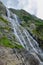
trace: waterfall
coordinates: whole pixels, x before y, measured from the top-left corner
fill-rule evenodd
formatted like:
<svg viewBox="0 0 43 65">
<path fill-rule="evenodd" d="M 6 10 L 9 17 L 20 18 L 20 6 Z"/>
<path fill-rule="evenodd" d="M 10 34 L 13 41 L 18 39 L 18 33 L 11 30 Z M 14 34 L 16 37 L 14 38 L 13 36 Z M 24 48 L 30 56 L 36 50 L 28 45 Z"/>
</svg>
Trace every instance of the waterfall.
<svg viewBox="0 0 43 65">
<path fill-rule="evenodd" d="M 13 26 L 14 32 L 15 35 L 23 47 L 26 46 L 27 49 L 27 46 L 23 37 L 21 32 L 19 28 L 19 24 L 17 20 L 17 16 L 16 15 L 12 13 L 12 15 L 14 19 L 11 19 L 10 16 L 10 12 L 7 8 L 7 11 L 8 17 Z M 15 23 L 15 21 L 16 21 L 16 22 Z"/>
<path fill-rule="evenodd" d="M 14 33 L 16 37 L 17 38 L 19 43 L 25 48 L 32 53 L 36 52 L 35 53 L 41 56 L 41 52 L 43 57 L 43 54 L 40 48 L 39 47 L 39 46 L 36 40 L 34 39 L 33 38 L 27 30 L 22 27 L 19 23 L 18 16 L 14 14 L 7 9 L 7 14 L 8 18 L 11 23 L 13 27 Z M 13 18 L 11 18 L 12 15 Z M 39 59 L 38 56 L 37 58 Z M 41 60 L 40 61 L 41 63 Z M 42 64 L 43 64 L 43 63 L 42 62 Z"/>
</svg>

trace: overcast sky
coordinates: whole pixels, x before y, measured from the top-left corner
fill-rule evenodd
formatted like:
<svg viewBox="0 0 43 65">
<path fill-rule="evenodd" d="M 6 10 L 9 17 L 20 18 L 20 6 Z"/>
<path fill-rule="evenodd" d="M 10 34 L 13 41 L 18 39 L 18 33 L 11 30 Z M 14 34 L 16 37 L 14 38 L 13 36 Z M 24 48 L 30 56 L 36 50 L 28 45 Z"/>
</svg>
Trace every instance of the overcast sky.
<svg viewBox="0 0 43 65">
<path fill-rule="evenodd" d="M 43 19 L 43 0 L 1 0 L 6 6 L 6 7 L 18 9 L 23 9 L 34 15 L 36 15 L 38 17 Z"/>
</svg>

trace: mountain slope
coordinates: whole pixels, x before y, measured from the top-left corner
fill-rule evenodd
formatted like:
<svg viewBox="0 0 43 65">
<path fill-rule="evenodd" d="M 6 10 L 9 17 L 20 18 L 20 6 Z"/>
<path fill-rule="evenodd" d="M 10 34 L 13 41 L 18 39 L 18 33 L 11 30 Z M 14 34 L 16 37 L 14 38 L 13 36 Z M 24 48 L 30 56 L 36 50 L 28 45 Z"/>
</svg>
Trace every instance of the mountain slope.
<svg viewBox="0 0 43 65">
<path fill-rule="evenodd" d="M 35 16 L 30 14 L 23 10 L 18 10 L 12 9 L 10 8 L 11 11 L 17 15 L 18 15 L 22 22 L 20 22 L 21 26 L 25 27 L 29 32 L 30 30 L 30 33 L 37 41 L 41 47 L 42 49 L 43 47 L 43 20 L 40 19 Z"/>
<path fill-rule="evenodd" d="M 37 42 L 34 38 L 32 32 L 32 31 L 36 29 L 36 24 L 34 21 L 34 25 L 32 20 L 34 19 L 35 21 L 37 18 L 38 22 L 40 20 L 38 18 L 33 16 L 29 14 L 29 18 L 28 15 L 27 11 L 26 14 L 23 9 L 23 13 L 25 14 L 21 14 L 19 18 L 19 13 L 18 16 L 12 12 L 7 8 L 3 5 L 4 4 L 0 2 L 0 8 L 2 8 L 0 11 L 0 65 L 43 65 L 43 52 L 40 48 L 38 43 Z M 27 20 L 31 21 L 29 25 L 29 22 Z M 42 25 L 41 21 L 40 24 Z M 3 11 L 4 9 L 4 13 Z M 22 18 L 23 16 L 23 20 Z"/>
</svg>

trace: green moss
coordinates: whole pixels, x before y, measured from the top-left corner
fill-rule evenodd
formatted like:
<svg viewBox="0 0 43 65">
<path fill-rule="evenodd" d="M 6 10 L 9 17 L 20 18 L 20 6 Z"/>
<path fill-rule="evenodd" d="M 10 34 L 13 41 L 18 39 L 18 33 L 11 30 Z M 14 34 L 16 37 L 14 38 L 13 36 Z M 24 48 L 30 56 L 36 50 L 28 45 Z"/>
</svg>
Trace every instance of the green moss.
<svg viewBox="0 0 43 65">
<path fill-rule="evenodd" d="M 8 37 L 2 37 L 0 40 L 0 45 L 2 45 L 8 47 L 14 48 L 14 47 L 11 43 L 7 38 Z"/>
<path fill-rule="evenodd" d="M 8 24 L 8 21 L 1 16 L 0 17 L 0 21 L 1 19 L 4 23 Z"/>
<path fill-rule="evenodd" d="M 13 30 L 8 26 L 2 27 L 0 25 L 0 30 L 7 30 L 9 32 Z"/>
<path fill-rule="evenodd" d="M 10 24 L 8 21 L 1 16 L 0 17 L 0 23 L 2 21 L 3 22 L 7 25 L 3 26 L 0 26 L 0 29 L 11 31 L 12 30 L 8 24 Z"/>
<path fill-rule="evenodd" d="M 12 42 L 13 41 L 10 41 L 7 37 L 3 36 L 4 37 L 0 38 L 0 45 L 7 47 L 14 48 L 20 48 L 18 49 L 23 48 L 22 46 L 14 42 L 14 46 Z"/>
<path fill-rule="evenodd" d="M 6 15 L 6 8 L 2 2 L 0 2 L 0 14 Z"/>
<path fill-rule="evenodd" d="M 34 35 L 35 34 L 36 37 L 42 40 L 43 40 L 43 32 L 39 29 L 38 30 L 34 30 L 32 31 Z M 40 31 L 39 32 L 39 30 L 40 30 Z"/>
<path fill-rule="evenodd" d="M 43 26 L 43 22 L 41 21 L 36 21 L 35 24 L 37 26 Z"/>
<path fill-rule="evenodd" d="M 24 47 L 23 46 L 16 43 L 15 45 L 15 49 L 16 48 L 20 49 Z"/>
</svg>

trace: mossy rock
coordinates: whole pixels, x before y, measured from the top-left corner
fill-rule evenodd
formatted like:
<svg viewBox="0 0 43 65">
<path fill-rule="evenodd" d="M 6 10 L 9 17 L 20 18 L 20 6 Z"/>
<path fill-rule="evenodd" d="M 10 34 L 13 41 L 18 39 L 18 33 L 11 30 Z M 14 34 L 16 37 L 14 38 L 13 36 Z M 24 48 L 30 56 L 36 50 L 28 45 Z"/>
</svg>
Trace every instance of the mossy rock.
<svg viewBox="0 0 43 65">
<path fill-rule="evenodd" d="M 6 9 L 6 8 L 2 2 L 0 2 L 0 16 L 1 14 L 6 15 L 7 14 Z"/>
</svg>

